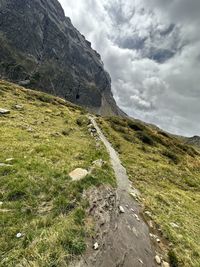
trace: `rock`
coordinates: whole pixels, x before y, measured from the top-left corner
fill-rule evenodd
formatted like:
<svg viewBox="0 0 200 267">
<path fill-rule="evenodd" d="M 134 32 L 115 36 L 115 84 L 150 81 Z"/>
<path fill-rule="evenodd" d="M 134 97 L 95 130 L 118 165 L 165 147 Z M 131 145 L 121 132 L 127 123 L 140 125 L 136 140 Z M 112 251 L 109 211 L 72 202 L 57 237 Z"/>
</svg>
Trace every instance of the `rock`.
<svg viewBox="0 0 200 267">
<path fill-rule="evenodd" d="M 88 175 L 88 171 L 86 169 L 78 168 L 76 169 L 70 173 L 69 172 L 69 176 L 72 178 L 73 181 L 78 181 L 84 178 Z"/>
<path fill-rule="evenodd" d="M 1 202 L 0 200 L 0 206 L 4 205 L 3 204 L 2 200 Z"/>
<path fill-rule="evenodd" d="M 0 108 L 0 115 L 5 115 L 10 113 L 10 111 L 9 110 Z"/>
<path fill-rule="evenodd" d="M 93 246 L 94 250 L 98 250 L 99 248 L 99 244 L 96 242 Z"/>
<path fill-rule="evenodd" d="M 156 254 L 155 259 L 156 262 L 159 266 L 161 263 L 161 258 L 157 255 Z"/>
<path fill-rule="evenodd" d="M 120 213 L 125 213 L 125 211 L 123 207 L 121 206 L 119 206 L 119 209 Z"/>
<path fill-rule="evenodd" d="M 92 162 L 93 165 L 100 168 L 103 166 L 104 162 L 102 159 L 98 159 L 100 160 L 96 160 Z"/>
<path fill-rule="evenodd" d="M 19 105 L 17 104 L 13 107 L 18 110 L 23 110 L 23 105 Z"/>
<path fill-rule="evenodd" d="M 146 211 L 144 212 L 145 214 L 146 215 L 151 218 L 152 218 L 152 213 L 150 211 Z"/>
<path fill-rule="evenodd" d="M 163 261 L 161 265 L 161 267 L 170 267 L 169 263 L 164 261 Z"/>
<path fill-rule="evenodd" d="M 86 127 L 91 128 L 93 127 L 93 124 L 90 124 Z"/>
<path fill-rule="evenodd" d="M 0 167 L 12 167 L 12 165 L 3 163 L 0 163 Z"/>
<path fill-rule="evenodd" d="M 178 224 L 172 222 L 172 223 L 169 224 L 174 228 L 180 228 Z"/>
<path fill-rule="evenodd" d="M 151 220 L 147 222 L 150 228 L 154 228 L 154 224 L 152 220 Z"/>
<path fill-rule="evenodd" d="M 139 220 L 140 222 L 140 219 L 137 214 L 134 214 L 134 215 L 138 222 Z"/>
<path fill-rule="evenodd" d="M 29 80 L 21 80 L 23 81 L 19 81 L 18 84 L 22 86 L 26 86 L 30 84 L 32 82 Z"/>
<path fill-rule="evenodd" d="M 22 237 L 22 233 L 17 233 L 16 236 L 17 238 L 21 238 Z"/>
<path fill-rule="evenodd" d="M 14 158 L 9 158 L 4 161 L 6 162 L 10 162 L 14 161 Z"/>
<path fill-rule="evenodd" d="M 142 264 L 144 264 L 142 260 L 140 259 L 137 260 Z"/>
<path fill-rule="evenodd" d="M 132 191 L 129 192 L 130 195 L 137 201 L 141 200 L 140 199 L 140 194 L 137 192 L 132 190 Z"/>
<path fill-rule="evenodd" d="M 158 238 L 156 239 L 157 243 L 160 243 L 162 241 Z"/>
<path fill-rule="evenodd" d="M 156 239 L 158 238 L 157 235 L 155 235 L 151 233 L 149 234 L 151 238 Z"/>
<path fill-rule="evenodd" d="M 30 127 L 26 130 L 29 132 L 33 132 L 34 130 Z"/>
</svg>

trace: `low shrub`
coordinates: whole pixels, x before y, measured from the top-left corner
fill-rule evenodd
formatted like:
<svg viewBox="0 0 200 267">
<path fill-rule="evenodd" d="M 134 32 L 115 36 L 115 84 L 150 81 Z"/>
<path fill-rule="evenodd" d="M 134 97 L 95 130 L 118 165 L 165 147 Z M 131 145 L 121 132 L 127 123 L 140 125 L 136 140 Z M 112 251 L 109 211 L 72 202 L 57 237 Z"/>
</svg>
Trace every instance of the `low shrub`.
<svg viewBox="0 0 200 267">
<path fill-rule="evenodd" d="M 76 121 L 77 125 L 81 127 L 83 126 L 87 126 L 90 122 L 90 121 L 87 117 L 82 115 L 83 116 L 79 116 Z"/>
<path fill-rule="evenodd" d="M 178 164 L 180 161 L 180 157 L 176 154 L 173 152 L 168 150 L 164 150 L 162 153 L 162 155 L 166 156 L 168 158 L 174 162 L 176 164 Z"/>
<path fill-rule="evenodd" d="M 145 144 L 153 146 L 155 145 L 154 139 L 153 141 L 152 136 L 151 138 L 148 134 L 141 131 L 139 132 L 138 132 L 136 136 L 137 136 L 137 138 L 143 142 Z"/>
<path fill-rule="evenodd" d="M 143 125 L 137 122 L 136 122 L 129 120 L 128 121 L 128 125 L 132 130 L 137 131 L 143 131 L 145 128 Z"/>
</svg>

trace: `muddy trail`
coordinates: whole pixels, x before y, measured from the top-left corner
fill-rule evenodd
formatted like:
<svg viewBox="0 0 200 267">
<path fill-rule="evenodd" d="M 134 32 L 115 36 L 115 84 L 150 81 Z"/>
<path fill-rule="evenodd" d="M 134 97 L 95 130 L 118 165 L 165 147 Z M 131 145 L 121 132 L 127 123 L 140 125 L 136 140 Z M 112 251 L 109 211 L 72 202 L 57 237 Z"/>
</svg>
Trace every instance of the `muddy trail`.
<svg viewBox="0 0 200 267">
<path fill-rule="evenodd" d="M 93 199 L 91 203 L 91 214 L 95 217 L 98 226 L 96 230 L 98 233 L 94 240 L 88 244 L 88 248 L 81 261 L 72 265 L 78 267 L 139 267 L 143 266 L 148 267 L 155 267 L 156 265 L 154 260 L 155 256 L 155 252 L 152 246 L 149 235 L 149 230 L 141 215 L 141 207 L 137 201 L 130 194 L 136 195 L 139 193 L 133 188 L 132 188 L 125 169 L 122 165 L 117 153 L 103 134 L 93 117 L 90 117 L 91 121 L 98 134 L 99 137 L 107 149 L 110 156 L 111 161 L 117 180 L 117 188 L 114 192 L 108 189 L 104 189 L 89 193 L 87 197 L 92 198 L 95 194 L 95 200 Z M 92 246 L 96 243 L 96 251 Z"/>
</svg>

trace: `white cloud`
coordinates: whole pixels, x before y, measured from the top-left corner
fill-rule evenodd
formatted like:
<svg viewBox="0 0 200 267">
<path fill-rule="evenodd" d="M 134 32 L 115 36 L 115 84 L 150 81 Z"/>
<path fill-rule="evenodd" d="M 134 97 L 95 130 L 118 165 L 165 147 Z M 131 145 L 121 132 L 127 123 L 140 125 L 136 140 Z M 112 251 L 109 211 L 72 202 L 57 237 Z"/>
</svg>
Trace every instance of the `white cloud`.
<svg viewBox="0 0 200 267">
<path fill-rule="evenodd" d="M 169 131 L 185 135 L 192 135 L 196 134 L 200 135 L 200 125 L 198 124 L 200 111 L 200 107 L 199 103 L 200 97 L 200 37 L 198 33 L 198 29 L 200 21 L 200 0 L 172 0 L 168 1 L 154 0 L 81 0 L 74 1 L 68 0 L 60 0 L 65 10 L 66 15 L 70 17 L 74 25 L 92 42 L 92 46 L 100 53 L 107 69 L 112 77 L 112 89 L 118 104 L 130 115 L 155 124 Z"/>
</svg>

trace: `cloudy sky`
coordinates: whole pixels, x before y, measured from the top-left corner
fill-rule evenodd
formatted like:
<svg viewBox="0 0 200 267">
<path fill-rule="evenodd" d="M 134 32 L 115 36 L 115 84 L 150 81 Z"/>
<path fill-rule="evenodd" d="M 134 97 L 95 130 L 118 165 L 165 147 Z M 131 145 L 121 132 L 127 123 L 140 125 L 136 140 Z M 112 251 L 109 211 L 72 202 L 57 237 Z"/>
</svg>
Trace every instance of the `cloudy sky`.
<svg viewBox="0 0 200 267">
<path fill-rule="evenodd" d="M 115 98 L 119 106 L 130 115 L 145 121 L 153 123 L 168 131 L 175 133 L 189 136 L 196 135 L 200 135 L 200 37 L 199 29 L 200 21 L 200 0 L 78 0 L 74 1 L 68 0 L 60 0 L 67 16 L 71 18 L 73 25 L 92 42 L 93 48 L 97 50 L 101 55 L 105 65 L 105 69 L 110 73 L 112 80 L 112 89 Z"/>
</svg>

